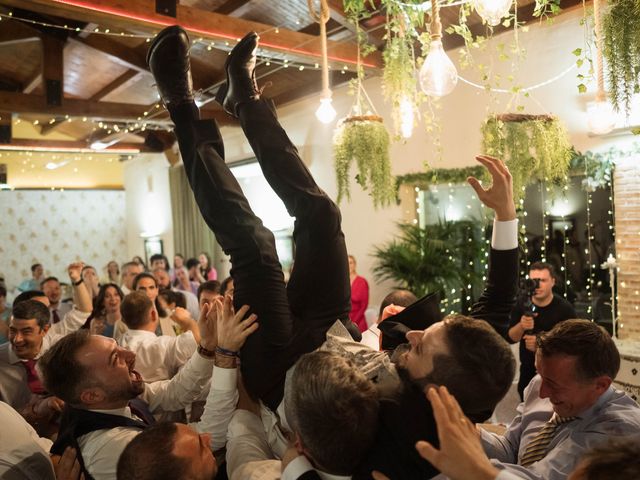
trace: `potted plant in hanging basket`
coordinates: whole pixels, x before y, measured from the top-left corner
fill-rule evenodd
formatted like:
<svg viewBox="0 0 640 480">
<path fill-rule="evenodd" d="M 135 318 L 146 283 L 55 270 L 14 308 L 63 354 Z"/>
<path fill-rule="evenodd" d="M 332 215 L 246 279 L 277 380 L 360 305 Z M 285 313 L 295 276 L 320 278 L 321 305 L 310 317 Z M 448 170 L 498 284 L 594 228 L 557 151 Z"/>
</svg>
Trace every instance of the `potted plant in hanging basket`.
<svg viewBox="0 0 640 480">
<path fill-rule="evenodd" d="M 517 205 L 523 196 L 526 185 L 536 180 L 547 181 L 560 185 L 566 184 L 573 149 L 564 126 L 557 117 L 548 115 L 508 114 L 489 116 L 482 127 L 483 153 L 502 159 L 508 166 L 513 178 L 514 199 Z"/>
<path fill-rule="evenodd" d="M 350 191 L 351 167 L 354 162 L 357 168 L 356 180 L 365 190 L 369 190 L 375 207 L 388 205 L 395 197 L 395 180 L 391 173 L 389 153 L 389 135 L 380 116 L 371 114 L 369 115 L 351 115 L 341 120 L 338 124 L 334 134 L 334 154 L 338 193 L 338 203 L 344 198 L 350 199 Z"/>
</svg>

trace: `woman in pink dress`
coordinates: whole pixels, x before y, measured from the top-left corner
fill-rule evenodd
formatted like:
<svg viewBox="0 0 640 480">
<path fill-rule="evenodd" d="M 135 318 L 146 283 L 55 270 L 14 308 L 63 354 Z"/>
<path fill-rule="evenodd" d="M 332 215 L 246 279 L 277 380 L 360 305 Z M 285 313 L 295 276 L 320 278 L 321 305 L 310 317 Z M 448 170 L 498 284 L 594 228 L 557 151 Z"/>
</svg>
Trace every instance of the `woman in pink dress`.
<svg viewBox="0 0 640 480">
<path fill-rule="evenodd" d="M 352 322 L 356 324 L 361 332 L 365 332 L 368 328 L 365 316 L 365 312 L 368 306 L 369 298 L 369 287 L 367 281 L 362 277 L 357 275 L 356 268 L 356 259 L 351 255 L 348 256 L 351 287 L 351 311 L 349 315 Z"/>
</svg>

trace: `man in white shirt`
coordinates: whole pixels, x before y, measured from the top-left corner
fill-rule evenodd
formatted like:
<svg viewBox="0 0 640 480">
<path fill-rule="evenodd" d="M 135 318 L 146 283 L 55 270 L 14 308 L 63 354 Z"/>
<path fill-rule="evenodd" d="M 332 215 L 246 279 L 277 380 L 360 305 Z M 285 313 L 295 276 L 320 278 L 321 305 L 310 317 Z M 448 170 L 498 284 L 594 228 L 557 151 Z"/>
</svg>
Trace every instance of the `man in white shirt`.
<svg viewBox="0 0 640 480">
<path fill-rule="evenodd" d="M 120 345 L 136 354 L 136 368 L 147 383 L 168 379 L 172 378 L 194 353 L 200 340 L 200 336 L 198 326 L 185 309 L 177 308 L 172 318 L 185 318 L 180 325 L 185 332 L 177 336 L 156 335 L 158 323 L 158 313 L 153 303 L 144 292 L 136 291 L 126 296 L 122 302 L 121 308 L 122 320 L 129 328 L 120 341 Z"/>
<path fill-rule="evenodd" d="M 56 344 L 42 359 L 40 367 L 46 387 L 66 402 L 67 407 L 58 438 L 52 449 L 52 453 L 58 453 L 70 444 L 79 450 L 78 458 L 84 471 L 89 473 L 96 480 L 111 480 L 115 477 L 118 458 L 128 443 L 153 421 L 150 414 L 157 410 L 174 411 L 182 409 L 196 398 L 210 379 L 213 362 L 213 353 L 217 344 L 213 315 L 207 315 L 208 309 L 200 318 L 201 341 L 198 351 L 172 379 L 146 384 L 141 376 L 135 369 L 136 354 L 117 345 L 113 339 L 91 334 L 85 329 L 69 335 Z"/>
</svg>

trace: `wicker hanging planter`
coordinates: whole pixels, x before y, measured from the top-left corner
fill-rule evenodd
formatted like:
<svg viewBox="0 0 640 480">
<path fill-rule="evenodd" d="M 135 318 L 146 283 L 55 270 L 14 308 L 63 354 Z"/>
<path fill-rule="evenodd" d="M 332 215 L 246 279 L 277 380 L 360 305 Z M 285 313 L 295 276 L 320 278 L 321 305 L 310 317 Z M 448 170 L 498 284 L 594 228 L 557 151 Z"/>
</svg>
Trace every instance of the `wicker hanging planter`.
<svg viewBox="0 0 640 480">
<path fill-rule="evenodd" d="M 487 154 L 504 160 L 512 174 L 514 194 L 517 206 L 523 196 L 526 185 L 535 181 L 545 181 L 560 185 L 566 185 L 573 149 L 564 126 L 557 117 L 549 115 L 508 114 L 489 116 L 482 127 L 483 143 L 483 151 Z"/>
</svg>

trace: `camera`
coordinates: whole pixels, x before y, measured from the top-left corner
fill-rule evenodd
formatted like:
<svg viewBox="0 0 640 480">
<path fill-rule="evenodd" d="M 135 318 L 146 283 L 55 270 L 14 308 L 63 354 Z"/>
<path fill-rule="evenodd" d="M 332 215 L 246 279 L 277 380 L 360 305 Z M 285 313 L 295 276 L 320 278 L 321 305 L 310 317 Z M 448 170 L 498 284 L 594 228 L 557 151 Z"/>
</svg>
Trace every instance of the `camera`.
<svg viewBox="0 0 640 480">
<path fill-rule="evenodd" d="M 536 306 L 531 299 L 535 295 L 535 291 L 540 287 L 540 278 L 528 278 L 520 281 L 519 289 L 520 291 L 520 297 L 519 302 L 522 306 L 523 310 L 523 315 L 533 317 L 536 311 Z M 530 330 L 523 332 L 528 335 L 534 333 Z"/>
</svg>

